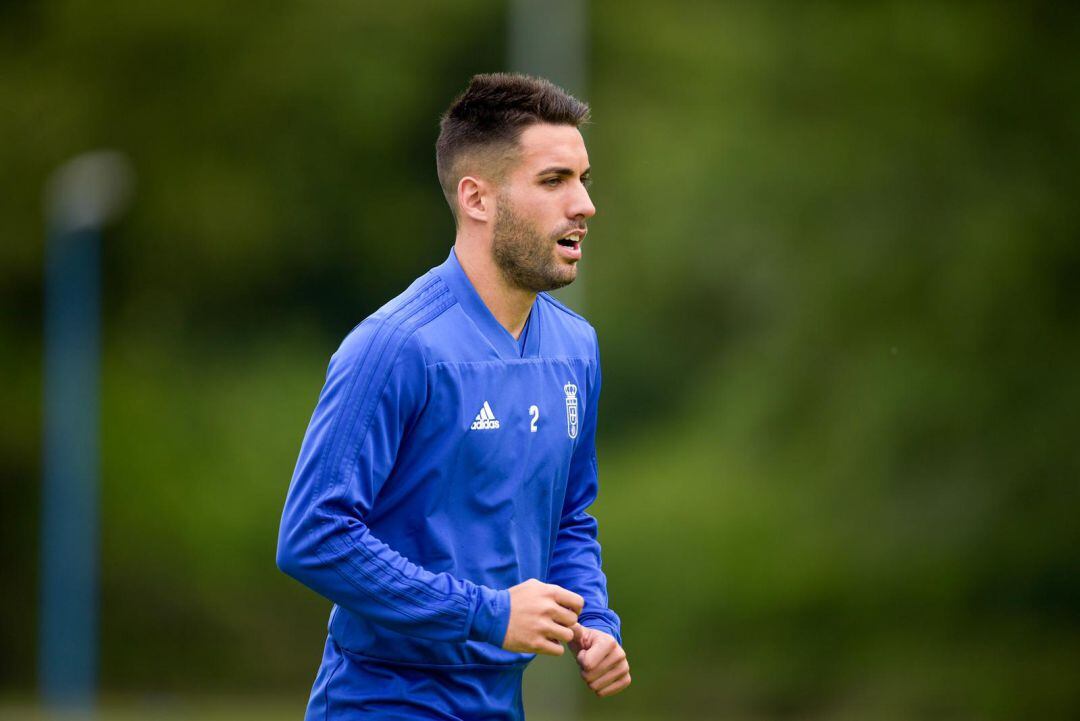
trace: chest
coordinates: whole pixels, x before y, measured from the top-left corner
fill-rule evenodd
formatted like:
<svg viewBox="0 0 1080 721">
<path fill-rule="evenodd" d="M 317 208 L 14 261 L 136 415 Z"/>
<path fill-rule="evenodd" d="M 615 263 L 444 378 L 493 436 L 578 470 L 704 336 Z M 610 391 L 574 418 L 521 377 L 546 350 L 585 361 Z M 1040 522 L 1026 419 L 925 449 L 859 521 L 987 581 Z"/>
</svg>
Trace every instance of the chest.
<svg viewBox="0 0 1080 721">
<path fill-rule="evenodd" d="M 571 458 L 581 439 L 585 410 L 592 401 L 587 383 L 590 373 L 588 360 L 570 359 L 530 359 L 513 362 L 480 362 L 436 365 L 429 369 L 429 399 L 421 422 L 431 432 L 433 424 L 438 424 L 439 431 L 456 465 L 472 469 L 478 473 L 504 478 L 532 474 L 565 476 Z"/>
</svg>

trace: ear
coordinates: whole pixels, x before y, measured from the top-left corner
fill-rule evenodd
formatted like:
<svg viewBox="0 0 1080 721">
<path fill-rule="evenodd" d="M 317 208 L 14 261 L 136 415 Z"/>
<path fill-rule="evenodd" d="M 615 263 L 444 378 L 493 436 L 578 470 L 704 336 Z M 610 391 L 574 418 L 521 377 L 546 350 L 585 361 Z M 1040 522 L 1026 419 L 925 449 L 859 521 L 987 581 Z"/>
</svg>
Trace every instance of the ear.
<svg viewBox="0 0 1080 721">
<path fill-rule="evenodd" d="M 473 176 L 464 176 L 459 182 L 457 188 L 457 197 L 459 208 L 461 213 L 479 222 L 487 222 L 491 220 L 494 209 L 493 197 L 490 186 L 483 180 Z"/>
</svg>

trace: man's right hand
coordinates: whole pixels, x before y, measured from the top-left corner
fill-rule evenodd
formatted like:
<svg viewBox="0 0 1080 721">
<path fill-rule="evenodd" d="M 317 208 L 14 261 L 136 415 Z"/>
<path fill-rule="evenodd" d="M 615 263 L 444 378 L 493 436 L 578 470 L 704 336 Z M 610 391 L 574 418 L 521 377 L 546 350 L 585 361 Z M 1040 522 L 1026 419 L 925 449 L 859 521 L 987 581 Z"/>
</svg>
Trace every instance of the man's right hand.
<svg viewBox="0 0 1080 721">
<path fill-rule="evenodd" d="M 557 585 L 543 583 L 536 579 L 530 579 L 509 589 L 511 605 L 509 625 L 502 646 L 507 651 L 561 656 L 564 652 L 563 642 L 570 642 L 574 637 L 573 628 L 585 602 L 582 597 Z"/>
</svg>

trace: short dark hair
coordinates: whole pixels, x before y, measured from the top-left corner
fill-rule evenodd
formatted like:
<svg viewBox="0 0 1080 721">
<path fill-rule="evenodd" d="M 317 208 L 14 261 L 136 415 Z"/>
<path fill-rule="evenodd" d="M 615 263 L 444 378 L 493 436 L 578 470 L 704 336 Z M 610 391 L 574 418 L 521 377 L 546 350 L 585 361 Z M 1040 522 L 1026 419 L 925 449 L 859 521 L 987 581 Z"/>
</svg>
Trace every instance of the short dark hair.
<svg viewBox="0 0 1080 721">
<path fill-rule="evenodd" d="M 436 143 L 436 162 L 439 181 L 456 219 L 456 188 L 462 174 L 459 169 L 459 161 L 465 156 L 479 152 L 502 156 L 516 148 L 521 132 L 528 126 L 545 123 L 578 127 L 589 120 L 589 106 L 546 79 L 515 73 L 495 73 L 474 75 L 466 90 L 457 97 L 441 118 L 439 136 Z"/>
</svg>

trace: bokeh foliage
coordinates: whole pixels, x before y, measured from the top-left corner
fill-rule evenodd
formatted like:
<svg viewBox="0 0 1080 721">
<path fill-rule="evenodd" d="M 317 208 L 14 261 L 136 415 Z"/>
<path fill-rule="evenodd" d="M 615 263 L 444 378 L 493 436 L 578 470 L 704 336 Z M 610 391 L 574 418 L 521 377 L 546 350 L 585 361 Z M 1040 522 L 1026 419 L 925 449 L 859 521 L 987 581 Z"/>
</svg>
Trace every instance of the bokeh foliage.
<svg viewBox="0 0 1080 721">
<path fill-rule="evenodd" d="M 822 718 L 1072 718 L 1080 707 L 1080 532 L 1076 409 L 1080 404 L 1079 97 L 1075 89 L 1080 13 L 1060 4 L 597 2 L 592 5 L 589 143 L 599 212 L 587 242 L 587 313 L 601 335 L 605 374 L 599 515 L 611 590 L 634 668 L 634 687 L 621 697 L 584 706 L 589 713 Z M 0 431 L 5 501 L 0 519 L 5 574 L 17 579 L 0 598 L 0 670 L 6 691 L 30 689 L 33 676 L 39 425 L 41 185 L 50 169 L 75 152 L 104 145 L 125 149 L 139 173 L 138 202 L 108 240 L 104 398 L 103 686 L 111 692 L 306 692 L 318 656 L 327 605 L 273 569 L 273 546 L 285 485 L 329 355 L 348 328 L 445 255 L 453 230 L 434 177 L 432 146 L 438 114 L 471 73 L 502 67 L 504 10 L 500 3 L 191 3 L 169 6 L 112 2 L 11 3 L 0 8 L 1 177 L 0 336 L 10 392 Z"/>
</svg>

